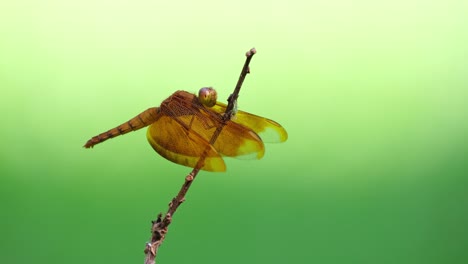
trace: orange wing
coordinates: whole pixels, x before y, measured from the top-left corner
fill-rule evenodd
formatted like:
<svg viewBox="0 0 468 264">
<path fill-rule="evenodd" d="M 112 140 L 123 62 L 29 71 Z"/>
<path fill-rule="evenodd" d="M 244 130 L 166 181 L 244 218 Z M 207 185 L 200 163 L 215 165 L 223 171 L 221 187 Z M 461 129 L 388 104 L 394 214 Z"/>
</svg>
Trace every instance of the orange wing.
<svg viewBox="0 0 468 264">
<path fill-rule="evenodd" d="M 226 167 L 222 159 L 221 155 L 233 157 L 261 158 L 264 153 L 264 145 L 260 137 L 253 131 L 249 128 L 231 121 L 227 121 L 213 145 L 208 144 L 213 134 L 221 124 L 221 115 L 209 109 L 196 104 L 184 104 L 190 100 L 177 101 L 172 99 L 169 103 L 172 104 L 170 108 L 161 108 L 160 116 L 148 129 L 147 137 L 149 142 L 152 146 L 160 155 L 173 162 L 190 167 L 195 167 L 199 159 L 204 155 L 205 159 L 204 166 L 200 169 L 210 171 L 225 171 Z"/>
<path fill-rule="evenodd" d="M 205 157 L 204 164 L 201 170 L 214 171 L 225 171 L 226 167 L 224 161 L 214 147 L 212 146 L 204 139 L 197 134 L 183 126 L 175 119 L 166 115 L 162 115 L 156 122 L 149 126 L 147 133 L 147 139 L 154 150 L 167 159 L 178 164 L 194 168 L 202 155 Z"/>
<path fill-rule="evenodd" d="M 261 159 L 264 154 L 264 144 L 260 137 L 253 131 L 251 129 L 231 121 L 227 121 L 213 145 L 216 150 L 222 155 L 230 157 L 251 158 Z M 205 141 L 209 142 L 217 127 L 221 125 L 221 116 L 206 109 L 207 110 L 201 112 L 202 116 L 182 116 L 177 118 L 182 124 L 202 137 Z"/>
<path fill-rule="evenodd" d="M 283 142 L 287 140 L 288 136 L 287 132 L 281 125 L 274 121 L 269 119 L 239 110 L 233 118 L 232 121 L 239 124 L 249 128 L 258 134 L 261 138 L 263 142 L 274 143 Z M 217 102 L 211 109 L 217 113 L 222 114 L 225 112 L 227 105 L 219 102 Z"/>
</svg>

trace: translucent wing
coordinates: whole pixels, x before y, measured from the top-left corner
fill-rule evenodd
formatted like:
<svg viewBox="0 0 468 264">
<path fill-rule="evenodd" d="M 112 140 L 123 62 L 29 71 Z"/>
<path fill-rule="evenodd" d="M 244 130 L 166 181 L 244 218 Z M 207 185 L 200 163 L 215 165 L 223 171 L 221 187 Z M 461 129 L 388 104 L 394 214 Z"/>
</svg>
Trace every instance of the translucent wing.
<svg viewBox="0 0 468 264">
<path fill-rule="evenodd" d="M 148 141 L 155 151 L 165 158 L 178 164 L 194 168 L 201 157 L 204 155 L 205 158 L 203 167 L 200 169 L 208 171 L 216 171 L 220 172 L 226 170 L 225 163 L 220 155 L 213 146 L 209 145 L 209 142 L 193 131 L 182 125 L 175 119 L 166 115 L 161 115 L 161 117 L 148 128 L 147 136 Z"/>
<path fill-rule="evenodd" d="M 207 142 L 211 142 L 210 141 L 217 128 L 223 127 L 217 139 L 213 144 L 213 146 L 219 154 L 232 157 L 262 158 L 264 151 L 264 146 L 260 137 L 253 131 L 249 128 L 234 122 L 228 121 L 223 125 L 222 115 L 212 110 L 212 108 L 206 107 L 201 104 L 195 95 L 184 91 L 177 91 L 170 97 L 161 104 L 161 114 L 168 116 L 172 118 L 183 127 L 186 132 L 195 133 Z"/>
<path fill-rule="evenodd" d="M 271 143 L 283 142 L 287 140 L 288 136 L 287 132 L 281 125 L 274 121 L 269 119 L 242 111 L 238 110 L 232 121 L 239 124 L 249 128 L 258 134 L 264 142 Z M 214 112 L 221 114 L 225 112 L 226 108 L 226 104 L 221 103 L 217 101 L 216 105 L 211 108 Z"/>
<path fill-rule="evenodd" d="M 253 131 L 249 128 L 231 121 L 227 121 L 213 145 L 214 148 L 221 154 L 225 156 L 243 158 L 250 158 L 259 159 L 263 157 L 264 153 L 264 145 L 260 137 Z M 177 117 L 178 119 L 192 131 L 199 135 L 208 142 L 210 141 L 212 136 L 216 132 L 217 127 L 221 126 L 221 116 L 209 111 L 201 111 L 198 115 Z"/>
</svg>

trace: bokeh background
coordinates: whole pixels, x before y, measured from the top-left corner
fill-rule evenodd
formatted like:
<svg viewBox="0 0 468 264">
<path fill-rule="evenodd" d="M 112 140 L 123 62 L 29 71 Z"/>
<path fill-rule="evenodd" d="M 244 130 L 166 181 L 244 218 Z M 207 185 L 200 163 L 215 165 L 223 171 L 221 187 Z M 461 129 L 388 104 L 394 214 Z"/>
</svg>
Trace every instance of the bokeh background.
<svg viewBox="0 0 468 264">
<path fill-rule="evenodd" d="M 111 140 L 90 150 L 81 147 L 90 137 L 126 121 L 148 107 L 156 106 L 174 91 L 181 89 L 195 92 L 202 86 L 214 86 L 223 101 L 234 88 L 248 48 L 256 47 L 257 51 L 240 95 L 239 108 L 276 120 L 289 131 L 287 143 L 267 145 L 265 158 L 259 161 L 227 160 L 227 173 L 201 173 L 175 217 L 158 258 L 160 263 L 467 263 L 468 259 L 468 87 L 468 2 L 455 0 L 417 1 L 334 0 L 330 1 L 111 1 L 105 0 L 63 1 L 18 0 L 0 2 L 0 107 L 1 111 L 0 186 L 0 263 L 143 263 L 143 248 L 150 235 L 150 223 L 176 193 L 190 169 L 170 163 L 157 155 L 146 141 L 144 130 Z"/>
</svg>

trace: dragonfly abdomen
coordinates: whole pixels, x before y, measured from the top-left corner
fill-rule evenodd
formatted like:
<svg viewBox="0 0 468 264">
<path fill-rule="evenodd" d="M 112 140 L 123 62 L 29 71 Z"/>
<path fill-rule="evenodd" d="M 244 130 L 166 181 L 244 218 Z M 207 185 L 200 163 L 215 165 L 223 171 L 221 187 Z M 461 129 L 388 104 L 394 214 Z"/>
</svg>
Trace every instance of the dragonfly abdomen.
<svg viewBox="0 0 468 264">
<path fill-rule="evenodd" d="M 126 122 L 114 128 L 100 134 L 91 138 L 84 146 L 86 148 L 91 148 L 95 145 L 105 141 L 108 139 L 113 138 L 117 136 L 125 134 L 129 132 L 138 130 L 151 124 L 157 120 L 159 108 L 158 107 L 154 107 L 148 109 Z"/>
</svg>

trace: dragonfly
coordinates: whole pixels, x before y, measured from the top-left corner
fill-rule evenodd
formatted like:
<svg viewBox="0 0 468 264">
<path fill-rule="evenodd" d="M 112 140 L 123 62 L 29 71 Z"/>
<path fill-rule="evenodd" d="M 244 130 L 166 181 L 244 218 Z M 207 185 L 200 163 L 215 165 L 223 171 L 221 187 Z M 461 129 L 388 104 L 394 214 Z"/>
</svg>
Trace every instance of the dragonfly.
<svg viewBox="0 0 468 264">
<path fill-rule="evenodd" d="M 178 164 L 194 168 L 200 158 L 205 158 L 201 170 L 216 172 L 223 172 L 227 170 L 223 157 L 233 157 L 243 159 L 261 159 L 264 155 L 265 149 L 264 142 L 278 143 L 286 141 L 288 137 L 286 130 L 278 123 L 270 119 L 235 109 L 233 117 L 227 120 L 223 119 L 227 105 L 217 101 L 217 91 L 210 87 L 204 87 L 199 90 L 198 96 L 189 92 L 180 90 L 175 92 L 161 103 L 159 107 L 149 108 L 128 121 L 118 126 L 89 139 L 83 147 L 90 148 L 109 139 L 149 126 L 147 130 L 147 140 L 156 152 L 168 160 Z M 218 138 L 210 145 L 210 140 L 213 134 L 222 125 Z"/>
</svg>

